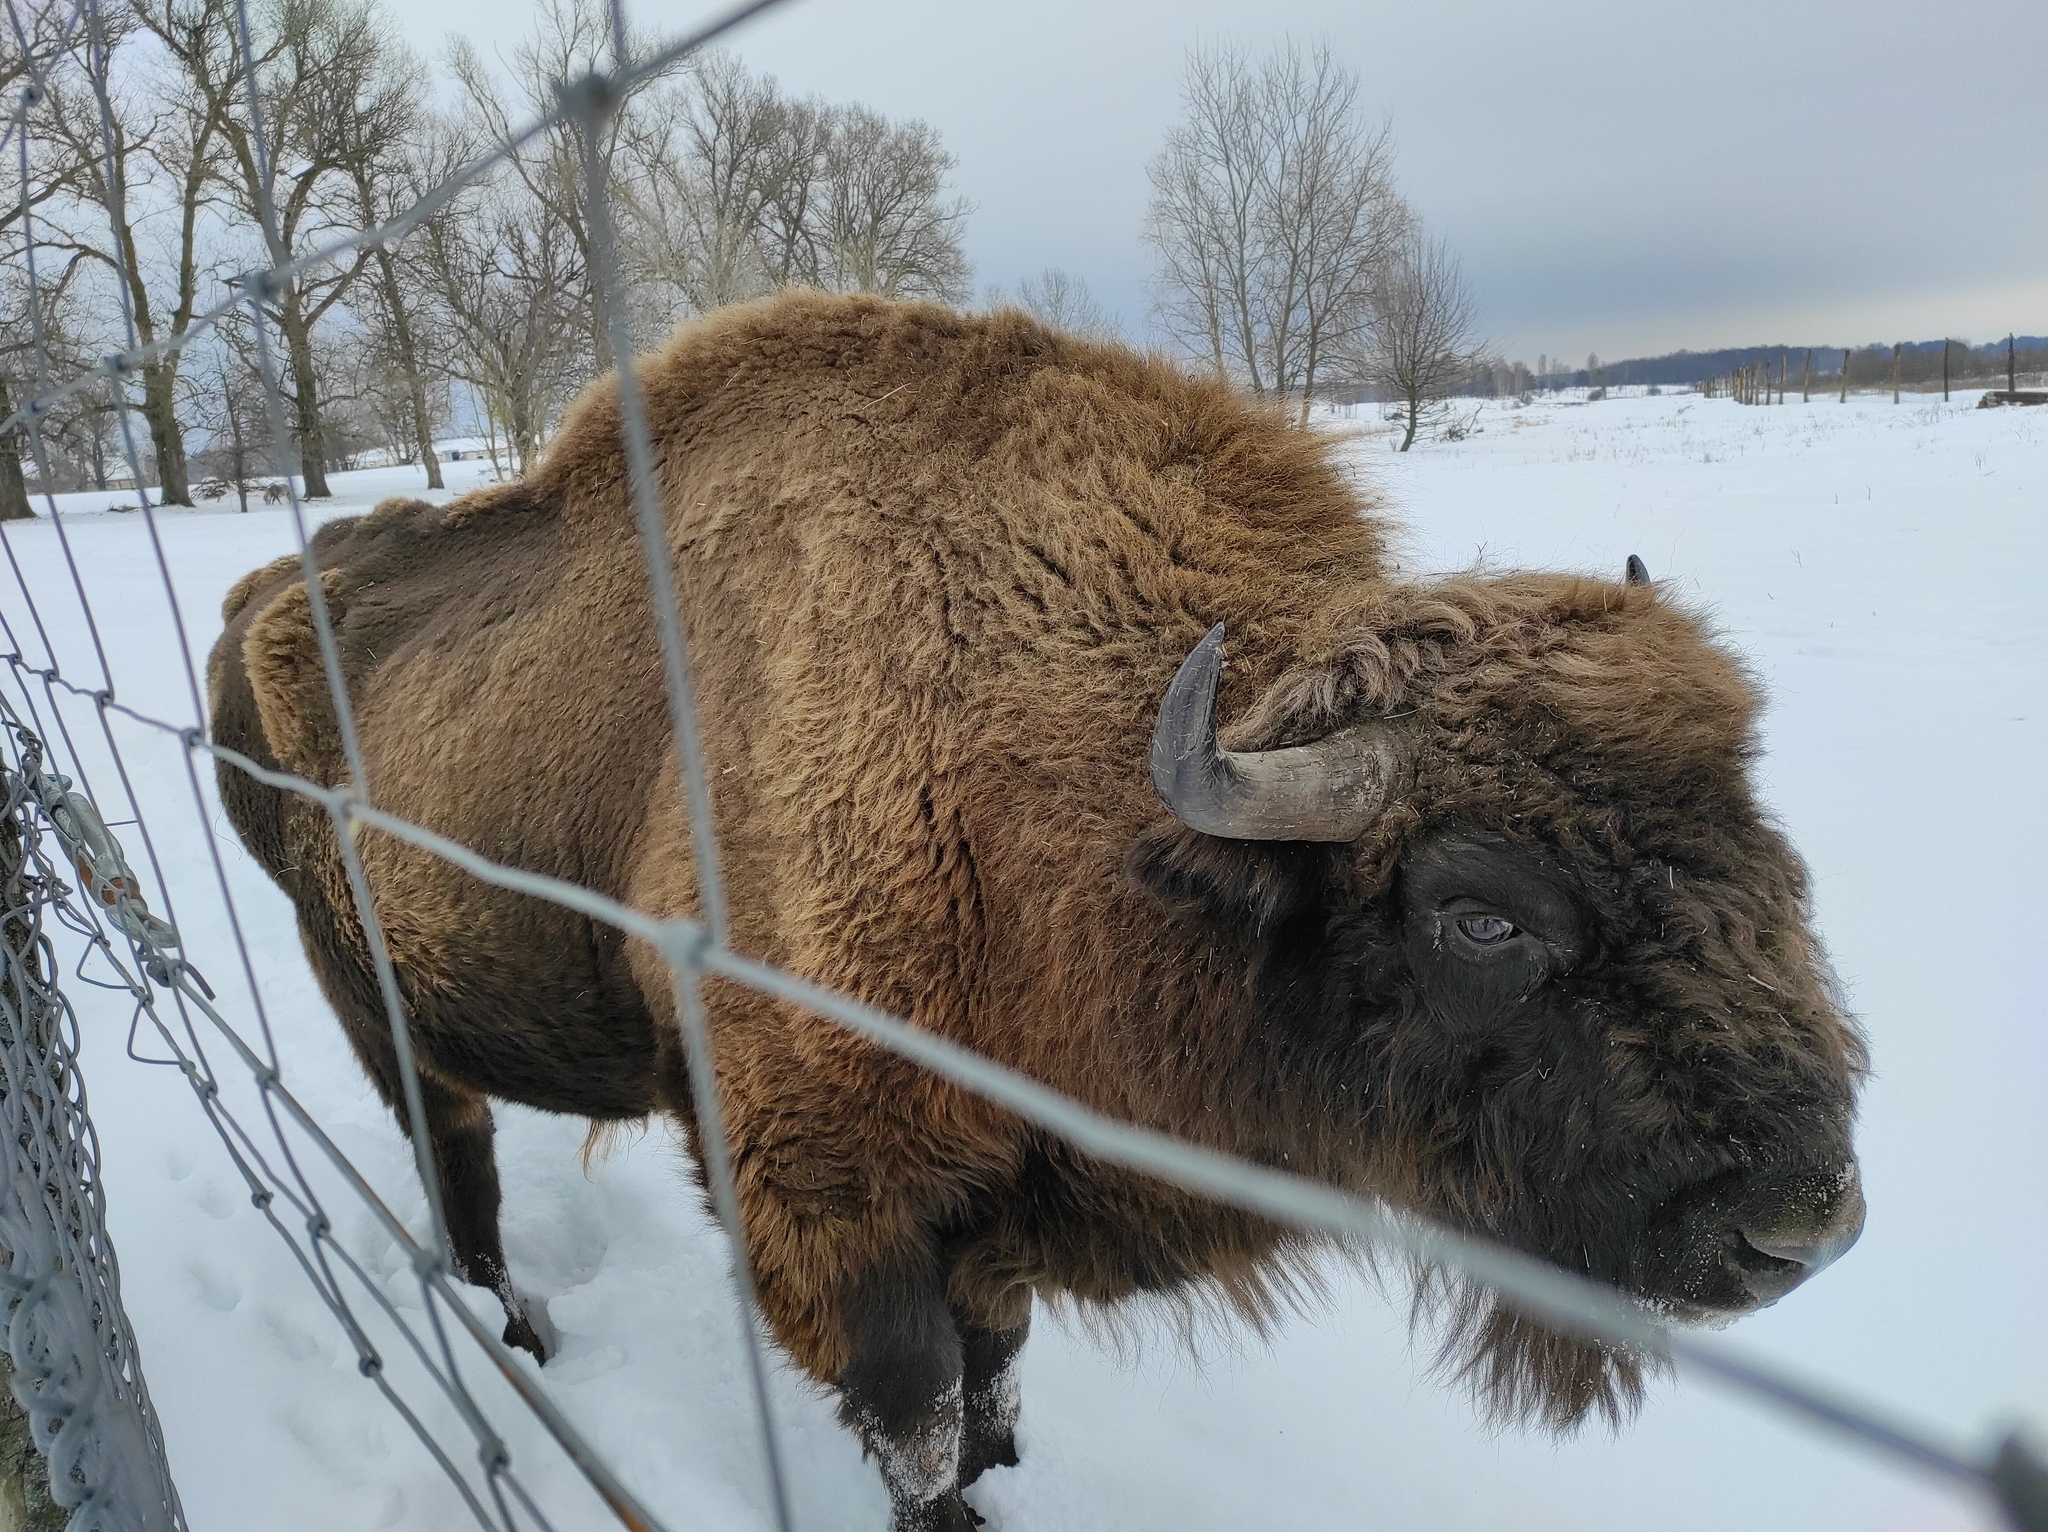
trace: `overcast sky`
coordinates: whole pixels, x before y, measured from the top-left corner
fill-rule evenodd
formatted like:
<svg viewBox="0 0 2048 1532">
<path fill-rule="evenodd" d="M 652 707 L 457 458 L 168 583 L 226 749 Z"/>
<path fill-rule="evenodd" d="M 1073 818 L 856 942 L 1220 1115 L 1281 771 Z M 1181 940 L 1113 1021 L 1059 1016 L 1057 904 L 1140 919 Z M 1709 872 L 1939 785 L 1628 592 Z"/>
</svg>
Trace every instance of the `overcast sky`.
<svg viewBox="0 0 2048 1532">
<path fill-rule="evenodd" d="M 2048 331 L 2048 4 L 2041 0 L 1726 0 L 1682 6 L 1655 0 L 1489 0 L 1425 5 L 1362 0 L 795 0 L 735 36 L 733 50 L 792 89 L 928 120 L 958 157 L 956 188 L 975 204 L 967 239 L 977 285 L 1014 283 L 1049 264 L 1075 272 L 1140 336 L 1148 313 L 1145 168 L 1175 118 L 1185 50 L 1224 38 L 1258 48 L 1323 37 L 1361 75 L 1369 108 L 1393 121 L 1404 193 L 1463 259 L 1489 336 L 1511 358 L 1621 356 L 1764 342 L 1836 344 Z M 505 46 L 527 25 L 522 0 L 386 0 L 416 47 L 435 53 L 453 29 Z M 686 30 L 710 8 L 627 0 L 634 20 L 665 36 Z"/>
</svg>

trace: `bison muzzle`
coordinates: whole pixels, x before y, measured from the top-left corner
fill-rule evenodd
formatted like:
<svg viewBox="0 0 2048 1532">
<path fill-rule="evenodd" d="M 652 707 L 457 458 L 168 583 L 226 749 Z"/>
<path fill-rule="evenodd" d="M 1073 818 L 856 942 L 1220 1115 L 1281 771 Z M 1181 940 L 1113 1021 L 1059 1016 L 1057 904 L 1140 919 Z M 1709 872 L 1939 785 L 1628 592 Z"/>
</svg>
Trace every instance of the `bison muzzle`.
<svg viewBox="0 0 2048 1532">
<path fill-rule="evenodd" d="M 1367 1194 L 1619 1286 L 1678 1320 L 1721 1320 L 1775 1300 L 1848 1247 L 1863 1220 L 1850 1131 L 1864 1054 L 1807 920 L 1805 871 L 1751 792 L 1756 689 L 1727 651 L 1632 559 L 1622 581 L 1520 572 L 1404 582 L 1383 557 L 1383 525 L 1324 439 L 1159 360 L 1054 334 L 1022 316 L 796 293 L 696 323 L 639 368 L 696 683 L 735 948 L 909 1018 L 1123 1119 Z M 752 1267 L 772 1330 L 883 1464 L 899 1530 L 969 1526 L 964 1486 L 1014 1457 L 1015 1365 L 1036 1295 L 1091 1304 L 1215 1295 L 1256 1321 L 1284 1302 L 1312 1243 L 1260 1219 L 1107 1166 L 800 1008 L 715 980 L 706 1007 Z M 574 405 L 536 473 L 438 507 L 402 499 L 321 529 L 314 544 L 375 803 L 511 864 L 580 883 L 660 917 L 698 915 L 688 819 L 611 383 Z M 567 909 L 486 886 L 418 849 L 366 828 L 357 841 L 409 1017 L 456 1260 L 506 1301 L 509 1341 L 542 1350 L 504 1268 L 488 1097 L 608 1122 L 657 1115 L 695 1133 L 671 977 L 659 954 Z M 213 737 L 261 762 L 336 787 L 348 773 L 295 558 L 241 580 L 210 666 Z M 312 967 L 377 1089 L 402 1099 L 371 960 L 326 810 L 224 767 L 220 793 L 243 842 L 293 900 Z M 1639 1358 L 1550 1332 L 1444 1272 L 1421 1272 L 1460 1369 L 1494 1410 L 1564 1426 L 1638 1396 Z"/>
</svg>

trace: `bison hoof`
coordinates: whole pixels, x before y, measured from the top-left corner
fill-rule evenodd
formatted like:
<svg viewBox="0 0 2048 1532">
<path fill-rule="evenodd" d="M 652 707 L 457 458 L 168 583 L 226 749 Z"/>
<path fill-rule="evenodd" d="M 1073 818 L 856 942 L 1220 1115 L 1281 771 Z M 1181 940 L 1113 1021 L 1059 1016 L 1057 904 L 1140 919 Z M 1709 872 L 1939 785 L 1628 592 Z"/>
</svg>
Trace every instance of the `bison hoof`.
<svg viewBox="0 0 2048 1532">
<path fill-rule="evenodd" d="M 535 1358 L 537 1363 L 546 1364 L 548 1351 L 536 1329 L 524 1314 L 515 1313 L 508 1320 L 502 1338 L 506 1345 L 529 1352 Z"/>
<path fill-rule="evenodd" d="M 978 1480 L 984 1472 L 991 1468 L 1017 1466 L 1019 1459 L 1013 1430 L 1006 1430 L 982 1439 L 972 1432 L 963 1447 L 959 1482 L 962 1489 Z"/>
<path fill-rule="evenodd" d="M 984 1524 L 983 1518 L 968 1505 L 957 1488 L 935 1499 L 914 1507 L 899 1507 L 892 1520 L 891 1532 L 969 1532 Z"/>
</svg>

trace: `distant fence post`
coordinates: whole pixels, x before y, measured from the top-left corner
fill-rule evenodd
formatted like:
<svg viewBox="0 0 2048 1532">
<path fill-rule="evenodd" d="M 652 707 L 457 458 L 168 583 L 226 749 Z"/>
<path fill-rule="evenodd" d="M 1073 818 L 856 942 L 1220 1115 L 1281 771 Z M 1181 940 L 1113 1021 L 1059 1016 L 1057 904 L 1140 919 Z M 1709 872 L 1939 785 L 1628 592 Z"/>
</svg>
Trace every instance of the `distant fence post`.
<svg viewBox="0 0 2048 1532">
<path fill-rule="evenodd" d="M 1845 348 L 1841 366 L 1840 391 L 1839 403 L 1846 404 L 1849 387 L 1850 361 L 1852 352 L 1849 348 Z"/>
<path fill-rule="evenodd" d="M 1943 368 L 1943 396 L 1944 402 L 1950 402 L 1950 340 L 1944 337 L 1942 362 Z"/>
<path fill-rule="evenodd" d="M 1806 348 L 1802 369 L 1802 403 L 1810 403 L 1810 391 L 1811 369 L 1813 353 L 1812 348 Z"/>
<path fill-rule="evenodd" d="M 1902 351 L 1902 343 L 1895 343 L 1893 350 L 1892 386 L 1893 404 L 1900 403 L 1900 371 Z"/>
</svg>

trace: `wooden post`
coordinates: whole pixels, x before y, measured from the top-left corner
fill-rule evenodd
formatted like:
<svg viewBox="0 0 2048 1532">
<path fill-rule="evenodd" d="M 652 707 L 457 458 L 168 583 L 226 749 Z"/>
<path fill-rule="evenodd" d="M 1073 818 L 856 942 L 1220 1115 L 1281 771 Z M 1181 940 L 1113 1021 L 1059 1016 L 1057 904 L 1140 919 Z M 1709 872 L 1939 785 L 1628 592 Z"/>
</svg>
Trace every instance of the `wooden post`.
<svg viewBox="0 0 2048 1532">
<path fill-rule="evenodd" d="M 1850 359 L 1852 353 L 1849 348 L 1845 348 L 1841 366 L 1840 395 L 1839 403 L 1846 404 L 1849 385 Z"/>
<path fill-rule="evenodd" d="M 1786 402 L 1785 389 L 1788 365 L 1788 356 L 1781 351 L 1781 358 L 1778 385 L 1778 397 L 1777 402 L 1781 407 Z"/>
<path fill-rule="evenodd" d="M 1950 402 L 1950 340 L 1945 337 L 1943 352 L 1943 394 L 1944 402 Z"/>
<path fill-rule="evenodd" d="M 1812 354 L 1812 348 L 1806 348 L 1802 369 L 1802 403 L 1810 403 L 1810 385 Z"/>
<path fill-rule="evenodd" d="M 1902 343 L 1894 343 L 1894 363 L 1892 376 L 1893 396 L 1894 405 L 1900 402 L 1900 361 L 1902 350 Z"/>
<path fill-rule="evenodd" d="M 2016 393 L 2015 338 L 2014 333 L 2009 333 L 2008 342 L 2008 393 Z"/>
</svg>

